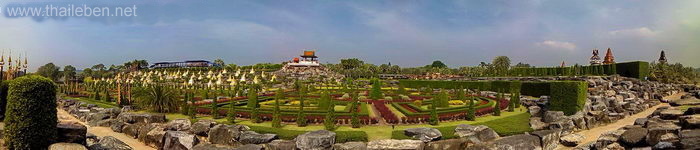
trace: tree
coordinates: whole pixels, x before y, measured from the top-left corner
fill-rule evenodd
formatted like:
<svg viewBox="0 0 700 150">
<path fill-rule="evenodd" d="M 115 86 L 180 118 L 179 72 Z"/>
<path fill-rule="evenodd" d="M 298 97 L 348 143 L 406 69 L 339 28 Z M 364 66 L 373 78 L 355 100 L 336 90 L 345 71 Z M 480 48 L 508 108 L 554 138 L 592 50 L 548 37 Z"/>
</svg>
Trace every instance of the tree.
<svg viewBox="0 0 700 150">
<path fill-rule="evenodd" d="M 363 65 L 364 63 L 364 62 L 356 58 L 352 58 L 348 59 L 341 59 L 340 64 L 341 65 L 343 69 L 348 70 L 354 69 L 359 67 Z"/>
<path fill-rule="evenodd" d="M 476 97 L 472 97 L 472 99 L 471 97 L 468 103 L 469 103 L 469 104 L 466 116 L 466 120 L 470 121 L 474 121 L 475 119 L 475 106 L 474 102 L 476 99 Z"/>
<path fill-rule="evenodd" d="M 501 76 L 505 76 L 510 66 L 511 61 L 510 60 L 507 56 L 498 56 L 494 58 L 492 64 L 494 68 L 495 74 L 496 75 Z"/>
<path fill-rule="evenodd" d="M 406 95 L 408 95 L 408 93 L 403 85 L 399 84 L 398 87 L 397 94 Z"/>
<path fill-rule="evenodd" d="M 352 98 L 353 106 L 352 104 L 351 123 L 352 128 L 359 128 L 360 126 L 360 124 L 359 115 L 357 111 L 359 108 L 360 107 L 359 102 L 357 98 L 357 94 L 356 92 L 352 92 L 351 96 Z"/>
<path fill-rule="evenodd" d="M 56 85 L 50 79 L 33 75 L 21 77 L 13 80 L 9 83 L 9 94 L 7 98 L 6 115 L 3 122 L 6 124 L 3 133 L 4 144 L 6 144 L 6 149 L 16 150 L 23 149 L 45 149 L 58 140 L 57 136 L 58 132 L 56 125 L 58 121 L 56 106 Z"/>
<path fill-rule="evenodd" d="M 335 114 L 334 105 L 333 101 L 329 101 L 329 106 L 327 110 L 326 116 L 324 120 L 324 126 L 326 130 L 328 130 L 332 131 L 336 129 L 335 124 Z"/>
<path fill-rule="evenodd" d="M 104 90 L 104 101 L 109 102 L 111 102 L 111 96 L 109 92 L 109 88 L 107 87 L 105 87 Z"/>
<path fill-rule="evenodd" d="M 434 60 L 430 66 L 432 68 L 447 68 L 447 65 L 440 61 L 441 60 L 436 60 L 435 62 Z"/>
<path fill-rule="evenodd" d="M 449 98 L 447 92 L 443 90 L 441 90 L 439 94 L 433 99 L 433 102 L 434 106 L 439 107 L 449 107 Z"/>
<path fill-rule="evenodd" d="M 64 67 L 63 72 L 64 81 L 68 81 L 76 78 L 76 68 L 71 65 L 68 65 Z"/>
<path fill-rule="evenodd" d="M 223 67 L 225 66 L 225 62 L 221 59 L 218 59 L 214 60 L 214 63 L 216 66 Z"/>
<path fill-rule="evenodd" d="M 93 71 L 91 71 L 93 70 L 89 68 L 85 68 L 79 75 L 80 76 L 83 78 L 92 78 Z"/>
<path fill-rule="evenodd" d="M 300 104 L 297 116 L 296 122 L 298 126 L 303 127 L 307 125 L 307 120 L 306 116 L 304 112 L 304 97 L 306 93 L 306 88 L 297 81 L 298 82 L 294 85 L 298 85 L 299 98 Z"/>
<path fill-rule="evenodd" d="M 253 123 L 257 123 L 261 122 L 259 114 L 257 92 L 255 88 L 249 88 L 248 93 L 248 106 L 252 111 L 251 116 L 251 120 Z"/>
<path fill-rule="evenodd" d="M 195 106 L 196 102 L 194 98 L 194 93 L 190 92 L 188 92 L 188 97 L 190 102 L 189 111 L 189 115 L 191 119 L 196 119 L 197 109 L 196 104 Z M 229 121 L 231 121 L 230 119 Z"/>
<path fill-rule="evenodd" d="M 98 64 L 91 67 L 91 68 L 93 72 L 91 77 L 98 78 L 104 77 L 104 75 L 106 71 L 105 65 L 103 64 Z"/>
<path fill-rule="evenodd" d="M 513 67 L 520 68 L 528 68 L 533 67 L 529 64 L 527 64 L 525 63 L 520 62 L 518 63 Z"/>
<path fill-rule="evenodd" d="M 215 95 L 215 97 L 212 99 L 211 106 L 211 113 L 210 111 L 212 118 L 213 119 L 218 119 L 219 117 L 218 104 L 218 100 Z M 207 96 L 209 92 L 207 89 Z"/>
<path fill-rule="evenodd" d="M 370 99 L 374 99 L 375 100 L 384 98 L 382 97 L 381 86 L 381 81 L 379 79 L 375 78 L 374 77 L 371 81 L 372 83 L 372 87 L 370 93 L 369 92 Z"/>
<path fill-rule="evenodd" d="M 134 96 L 137 103 L 141 108 L 147 108 L 159 113 L 177 112 L 178 110 L 179 103 L 177 90 L 169 86 L 158 84 L 148 86 L 135 88 L 134 92 Z"/>
<path fill-rule="evenodd" d="M 282 127 L 281 120 L 280 112 L 279 101 L 280 99 L 284 99 L 284 93 L 282 89 L 281 89 L 277 91 L 275 97 L 275 104 L 273 112 L 272 121 L 272 127 L 275 128 L 280 128 Z"/>
<path fill-rule="evenodd" d="M 508 112 L 514 112 L 514 110 L 516 106 L 516 98 L 513 96 L 517 95 L 515 93 L 511 93 L 511 97 L 509 101 L 508 110 Z"/>
<path fill-rule="evenodd" d="M 53 81 L 57 81 L 61 74 L 60 73 L 60 67 L 57 66 L 52 63 L 48 63 L 44 65 L 40 67 L 39 67 L 36 73 L 39 75 L 43 76 L 52 80 Z"/>
<path fill-rule="evenodd" d="M 433 104 L 432 106 L 431 104 L 431 110 L 430 114 L 429 123 L 431 125 L 438 125 L 439 123 L 439 117 L 437 112 L 437 108 L 436 108 L 437 106 Z"/>
<path fill-rule="evenodd" d="M 458 100 L 467 101 L 466 96 L 465 90 L 463 89 L 456 89 L 455 92 L 456 95 L 455 96 Z"/>
<path fill-rule="evenodd" d="M 493 109 L 494 116 L 500 116 L 501 112 L 500 108 L 501 98 L 502 100 L 502 96 L 501 94 L 497 94 L 499 95 L 497 96 L 495 105 Z"/>
</svg>

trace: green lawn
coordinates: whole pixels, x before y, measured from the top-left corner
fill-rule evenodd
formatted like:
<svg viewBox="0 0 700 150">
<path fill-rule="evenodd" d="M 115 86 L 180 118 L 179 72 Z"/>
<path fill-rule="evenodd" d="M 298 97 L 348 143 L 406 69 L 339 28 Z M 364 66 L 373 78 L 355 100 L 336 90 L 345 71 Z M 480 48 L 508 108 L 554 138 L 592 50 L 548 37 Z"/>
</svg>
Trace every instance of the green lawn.
<svg viewBox="0 0 700 150">
<path fill-rule="evenodd" d="M 98 107 L 107 108 L 115 108 L 119 106 L 114 102 L 108 102 L 95 100 L 90 98 L 80 97 L 73 97 L 63 96 L 63 99 L 73 99 L 77 100 L 90 104 L 94 104 L 98 106 Z"/>
</svg>

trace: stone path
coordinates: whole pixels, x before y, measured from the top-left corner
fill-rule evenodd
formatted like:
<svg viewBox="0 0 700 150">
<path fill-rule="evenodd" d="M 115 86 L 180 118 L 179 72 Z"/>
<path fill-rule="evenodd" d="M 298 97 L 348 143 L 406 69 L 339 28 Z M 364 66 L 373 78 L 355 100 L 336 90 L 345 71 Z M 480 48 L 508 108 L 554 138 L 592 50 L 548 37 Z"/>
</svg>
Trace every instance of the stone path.
<svg viewBox="0 0 700 150">
<path fill-rule="evenodd" d="M 107 136 L 111 136 L 116 138 L 122 141 L 133 148 L 135 150 L 155 150 L 154 148 L 150 147 L 139 141 L 138 140 L 128 136 L 126 134 L 114 132 L 110 128 L 106 127 L 92 127 L 83 122 L 71 115 L 67 112 L 66 111 L 61 109 L 56 109 L 58 110 L 57 114 L 60 121 L 78 122 L 79 123 L 84 125 L 88 127 L 88 133 L 91 133 L 99 137 Z"/>
<path fill-rule="evenodd" d="M 580 143 L 583 144 L 595 141 L 600 137 L 600 135 L 606 132 L 616 130 L 620 128 L 628 125 L 632 125 L 637 118 L 645 118 L 654 112 L 658 108 L 664 106 L 669 106 L 669 103 L 662 103 L 652 107 L 641 112 L 624 118 L 613 123 L 593 128 L 594 129 L 584 130 L 576 133 L 584 136 L 586 138 Z M 677 94 L 665 97 L 664 99 L 672 100 L 676 100 L 681 98 L 679 97 L 686 93 L 681 92 Z M 573 149 L 573 147 L 567 147 L 561 144 L 556 148 L 559 150 Z"/>
</svg>

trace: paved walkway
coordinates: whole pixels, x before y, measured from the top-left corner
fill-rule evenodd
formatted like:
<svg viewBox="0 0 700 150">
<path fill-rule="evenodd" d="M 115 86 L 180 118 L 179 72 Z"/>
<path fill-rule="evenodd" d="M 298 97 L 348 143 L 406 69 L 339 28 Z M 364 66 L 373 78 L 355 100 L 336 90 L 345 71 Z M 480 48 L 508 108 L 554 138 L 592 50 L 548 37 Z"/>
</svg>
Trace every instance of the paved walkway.
<svg viewBox="0 0 700 150">
<path fill-rule="evenodd" d="M 664 106 L 669 106 L 668 103 L 661 103 L 661 104 L 654 106 L 639 113 L 626 117 L 625 118 L 612 123 L 590 129 L 578 132 L 576 133 L 582 135 L 586 138 L 580 143 L 583 144 L 595 141 L 600 137 L 600 135 L 606 132 L 618 129 L 628 125 L 633 125 L 635 120 L 638 118 L 645 118 L 654 112 L 658 108 Z M 670 96 L 664 97 L 664 99 L 674 100 L 679 99 L 685 93 L 680 93 Z M 569 149 L 573 149 L 573 147 L 567 147 L 560 144 L 556 149 L 564 150 Z"/>
<path fill-rule="evenodd" d="M 91 133 L 99 137 L 107 136 L 111 136 L 116 138 L 122 141 L 133 148 L 135 150 L 156 150 L 153 148 L 148 146 L 134 138 L 130 137 L 125 134 L 112 131 L 111 128 L 105 127 L 92 127 L 83 122 L 71 115 L 67 112 L 61 109 L 56 109 L 58 110 L 57 114 L 60 121 L 78 122 L 79 123 L 85 125 L 88 129 L 87 133 Z"/>
</svg>

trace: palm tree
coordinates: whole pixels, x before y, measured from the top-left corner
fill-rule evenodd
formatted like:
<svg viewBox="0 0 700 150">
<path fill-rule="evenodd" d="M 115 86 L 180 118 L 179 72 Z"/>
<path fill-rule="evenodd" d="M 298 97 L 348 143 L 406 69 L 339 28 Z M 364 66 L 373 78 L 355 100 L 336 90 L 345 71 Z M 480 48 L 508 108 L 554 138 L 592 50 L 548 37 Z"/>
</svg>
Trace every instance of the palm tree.
<svg viewBox="0 0 700 150">
<path fill-rule="evenodd" d="M 178 111 L 179 102 L 177 97 L 178 95 L 177 91 L 171 87 L 163 85 L 157 84 L 152 85 L 148 86 L 137 88 L 134 94 L 138 105 L 142 108 L 149 108 L 153 111 L 161 113 L 174 112 Z"/>
</svg>

